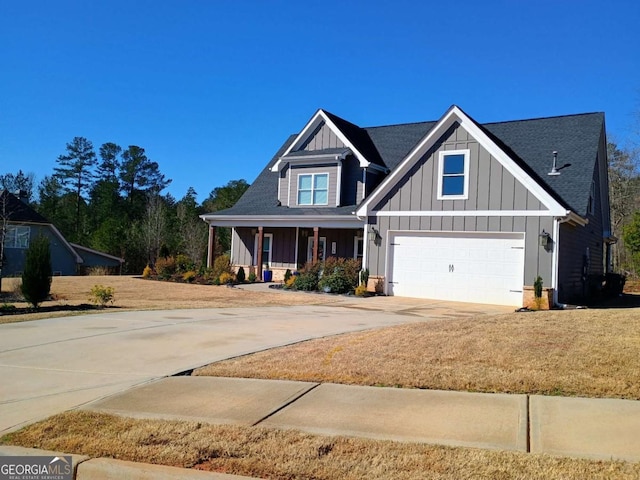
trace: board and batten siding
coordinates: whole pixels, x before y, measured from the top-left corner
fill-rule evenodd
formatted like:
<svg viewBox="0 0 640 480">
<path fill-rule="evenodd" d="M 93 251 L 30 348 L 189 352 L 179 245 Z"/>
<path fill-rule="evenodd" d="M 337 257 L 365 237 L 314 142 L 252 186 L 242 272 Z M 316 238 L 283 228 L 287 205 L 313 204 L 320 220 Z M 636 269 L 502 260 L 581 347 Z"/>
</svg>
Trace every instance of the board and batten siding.
<svg viewBox="0 0 640 480">
<path fill-rule="evenodd" d="M 505 169 L 499 161 L 494 158 L 459 124 L 454 124 L 378 204 L 374 211 L 389 212 L 388 216 L 369 216 L 369 223 L 375 226 L 380 235 L 376 240 L 368 239 L 368 266 L 371 275 L 385 276 L 388 231 L 507 232 L 525 234 L 525 263 L 523 285 L 531 285 L 539 274 L 547 287 L 552 283 L 552 253 L 539 246 L 539 235 L 542 231 L 553 232 L 553 216 L 504 216 L 500 215 L 478 216 L 453 216 L 439 215 L 394 216 L 393 212 L 425 211 L 430 212 L 465 211 L 537 211 L 546 210 L 543 204 Z M 438 165 L 439 151 L 469 149 L 469 175 L 468 198 L 463 200 L 437 200 Z"/>
<path fill-rule="evenodd" d="M 346 146 L 336 135 L 332 129 L 323 122 L 314 130 L 314 131 L 306 141 L 300 148 L 299 150 L 312 151 L 333 148 L 341 148 Z"/>
<path fill-rule="evenodd" d="M 271 228 L 265 227 L 263 231 L 266 234 L 272 234 L 271 259 L 271 267 L 278 268 L 296 268 L 295 253 L 295 249 L 296 229 L 287 227 L 277 228 Z M 255 246 L 255 233 L 257 228 L 242 227 L 234 228 L 233 239 L 233 246 L 231 260 L 232 264 L 238 266 L 255 266 L 254 252 Z"/>
<path fill-rule="evenodd" d="M 558 277 L 559 281 L 558 298 L 561 303 L 579 303 L 585 300 L 585 296 L 589 295 L 589 288 L 595 286 L 599 276 L 605 273 L 605 255 L 603 218 L 608 219 L 608 212 L 602 212 L 602 185 L 606 185 L 606 178 L 602 179 L 600 166 L 604 155 L 600 153 L 593 174 L 595 193 L 593 213 L 586 213 L 589 223 L 584 226 L 575 226 L 564 223 L 560 224 L 560 251 L 558 267 Z M 590 285 L 590 278 L 593 285 Z"/>
</svg>

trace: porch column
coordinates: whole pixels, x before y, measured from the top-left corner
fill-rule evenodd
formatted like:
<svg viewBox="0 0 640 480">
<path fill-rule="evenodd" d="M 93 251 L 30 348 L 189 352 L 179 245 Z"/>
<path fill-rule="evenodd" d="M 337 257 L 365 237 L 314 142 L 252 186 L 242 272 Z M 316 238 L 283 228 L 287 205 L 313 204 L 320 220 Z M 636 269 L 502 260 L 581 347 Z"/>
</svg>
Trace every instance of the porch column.
<svg viewBox="0 0 640 480">
<path fill-rule="evenodd" d="M 257 277 L 262 280 L 262 265 L 263 243 L 263 228 L 261 225 L 258 229 L 258 235 L 257 256 L 256 260 L 257 264 Z"/>
<path fill-rule="evenodd" d="M 208 248 L 207 267 L 210 268 L 213 266 L 215 258 L 215 249 L 216 231 L 216 227 L 210 224 L 209 229 L 209 239 Z"/>
<path fill-rule="evenodd" d="M 319 245 L 319 227 L 314 227 L 313 230 L 314 235 L 313 252 L 313 263 L 317 263 L 318 261 Z"/>
</svg>

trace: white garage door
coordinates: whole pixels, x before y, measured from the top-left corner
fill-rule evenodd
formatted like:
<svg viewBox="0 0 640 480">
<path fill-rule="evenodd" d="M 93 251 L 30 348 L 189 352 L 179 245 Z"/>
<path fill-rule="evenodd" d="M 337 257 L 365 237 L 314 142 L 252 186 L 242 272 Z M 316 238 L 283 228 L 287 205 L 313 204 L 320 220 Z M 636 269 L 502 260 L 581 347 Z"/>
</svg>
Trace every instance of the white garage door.
<svg viewBox="0 0 640 480">
<path fill-rule="evenodd" d="M 390 233 L 389 258 L 390 259 L 388 293 L 392 295 L 480 303 L 521 306 L 522 300 L 524 261 L 524 234 L 476 233 L 452 233 L 417 232 L 413 233 Z"/>
</svg>

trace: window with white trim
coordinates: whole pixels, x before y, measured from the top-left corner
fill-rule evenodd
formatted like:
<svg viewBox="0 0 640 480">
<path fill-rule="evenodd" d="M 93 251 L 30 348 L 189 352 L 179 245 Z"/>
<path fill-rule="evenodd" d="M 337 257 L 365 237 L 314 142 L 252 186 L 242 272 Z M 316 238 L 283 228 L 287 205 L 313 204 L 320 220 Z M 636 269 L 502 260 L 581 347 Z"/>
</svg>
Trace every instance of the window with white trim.
<svg viewBox="0 0 640 480">
<path fill-rule="evenodd" d="M 30 235 L 30 226 L 8 226 L 6 232 L 4 243 L 5 248 L 27 249 L 29 247 Z"/>
<path fill-rule="evenodd" d="M 329 173 L 316 173 L 312 174 L 298 174 L 298 184 L 297 205 L 328 205 L 328 195 Z"/>
<path fill-rule="evenodd" d="M 272 248 L 273 238 L 273 234 L 269 233 L 263 234 L 262 253 L 262 265 L 266 265 L 271 266 Z M 258 256 L 258 249 L 259 235 L 257 232 L 255 235 L 254 250 L 254 262 L 257 262 Z"/>
<path fill-rule="evenodd" d="M 468 199 L 469 170 L 469 157 L 470 151 L 466 149 L 462 150 L 441 151 L 439 154 L 438 171 L 438 186 L 437 199 L 442 200 Z"/>
<path fill-rule="evenodd" d="M 357 260 L 361 260 L 363 259 L 364 249 L 364 240 L 363 236 L 355 236 L 354 239 L 354 254 L 353 258 Z"/>
</svg>

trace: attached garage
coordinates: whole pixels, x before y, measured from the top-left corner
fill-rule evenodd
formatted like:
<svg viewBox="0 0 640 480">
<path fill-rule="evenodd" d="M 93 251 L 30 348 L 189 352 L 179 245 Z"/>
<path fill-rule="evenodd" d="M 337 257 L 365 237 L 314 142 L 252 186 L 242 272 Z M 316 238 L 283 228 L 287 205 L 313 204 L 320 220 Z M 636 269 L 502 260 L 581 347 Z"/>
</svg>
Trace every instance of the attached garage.
<svg viewBox="0 0 640 480">
<path fill-rule="evenodd" d="M 390 232 L 388 247 L 388 278 L 387 293 L 398 296 L 505 305 L 521 306 L 523 299 L 523 285 L 525 253 L 524 233 L 450 232 Z"/>
</svg>

